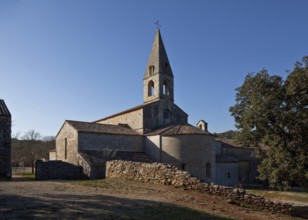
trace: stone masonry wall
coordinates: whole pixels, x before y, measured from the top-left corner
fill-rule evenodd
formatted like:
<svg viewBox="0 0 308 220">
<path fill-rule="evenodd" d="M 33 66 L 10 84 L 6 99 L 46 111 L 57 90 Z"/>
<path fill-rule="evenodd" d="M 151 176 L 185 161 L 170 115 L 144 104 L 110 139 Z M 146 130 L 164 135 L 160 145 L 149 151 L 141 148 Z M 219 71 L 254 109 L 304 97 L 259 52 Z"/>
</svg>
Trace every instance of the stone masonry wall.
<svg viewBox="0 0 308 220">
<path fill-rule="evenodd" d="M 68 179 L 66 180 L 75 179 L 85 179 L 85 177 L 82 172 L 82 167 L 71 164 L 61 161 L 52 161 L 44 162 L 40 160 L 36 160 L 36 180 L 40 180 L 59 179 Z"/>
<path fill-rule="evenodd" d="M 0 177 L 4 177 L 10 179 L 11 179 L 11 152 L 11 116 L 9 115 L 4 115 L 4 116 L 0 114 Z"/>
<path fill-rule="evenodd" d="M 143 132 L 143 110 L 141 107 L 140 109 L 136 109 L 136 110 L 121 114 L 118 115 L 113 117 L 109 117 L 105 119 L 103 119 L 96 121 L 97 123 L 108 124 L 116 125 L 121 124 L 126 124 L 134 130 L 142 134 Z"/>
<path fill-rule="evenodd" d="M 178 170 L 175 166 L 158 163 L 144 163 L 125 161 L 115 160 L 113 161 L 108 161 L 106 165 L 106 177 L 120 177 L 125 179 L 165 185 L 171 185 L 175 187 L 182 187 L 188 190 L 195 190 L 217 196 L 222 196 L 229 199 L 230 203 L 239 204 L 243 204 L 256 207 L 262 209 L 271 211 L 275 213 L 280 213 L 295 216 L 308 216 L 308 207 L 298 207 L 294 205 L 286 203 L 278 203 L 268 200 L 263 197 L 250 194 L 246 194 L 244 189 L 235 188 L 199 182 L 200 180 L 190 175 L 187 171 Z"/>
</svg>

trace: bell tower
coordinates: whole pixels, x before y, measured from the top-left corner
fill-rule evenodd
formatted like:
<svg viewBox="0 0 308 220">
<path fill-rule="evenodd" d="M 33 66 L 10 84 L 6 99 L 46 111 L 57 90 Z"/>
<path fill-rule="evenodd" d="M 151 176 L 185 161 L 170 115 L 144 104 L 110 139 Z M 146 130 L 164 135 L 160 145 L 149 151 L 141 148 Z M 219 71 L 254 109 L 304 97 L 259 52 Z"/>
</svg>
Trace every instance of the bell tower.
<svg viewBox="0 0 308 220">
<path fill-rule="evenodd" d="M 168 58 L 161 36 L 159 27 L 157 28 L 151 52 L 146 68 L 144 75 L 143 83 L 144 91 L 144 103 L 146 103 L 160 100 L 164 100 L 169 101 L 172 103 L 174 102 L 174 78 L 170 64 Z"/>
</svg>

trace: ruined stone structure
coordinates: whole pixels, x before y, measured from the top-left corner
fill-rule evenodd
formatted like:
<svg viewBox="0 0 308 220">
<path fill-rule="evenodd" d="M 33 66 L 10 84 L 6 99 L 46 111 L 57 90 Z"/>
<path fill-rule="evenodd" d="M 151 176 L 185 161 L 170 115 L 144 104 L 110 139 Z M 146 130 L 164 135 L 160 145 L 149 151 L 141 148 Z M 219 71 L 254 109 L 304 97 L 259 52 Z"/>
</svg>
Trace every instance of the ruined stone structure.
<svg viewBox="0 0 308 220">
<path fill-rule="evenodd" d="M 5 100 L 0 99 L 0 177 L 4 177 L 10 179 L 11 179 L 11 173 L 12 175 L 11 166 L 11 115 L 4 101 Z"/>
<path fill-rule="evenodd" d="M 157 29 L 151 51 L 143 78 L 143 92 L 144 102 L 140 105 L 110 116 L 91 122 L 85 122 L 66 120 L 56 136 L 56 150 L 50 152 L 50 158 L 67 162 L 74 165 L 83 167 L 84 173 L 90 178 L 102 178 L 105 174 L 105 161 L 112 159 L 126 159 L 134 161 L 145 162 L 155 161 L 174 165 L 180 169 L 185 170 L 204 181 L 211 182 L 215 182 L 217 173 L 216 166 L 215 137 L 207 131 L 207 122 L 200 120 L 197 126 L 193 126 L 188 123 L 188 114 L 175 104 L 174 99 L 174 75 L 161 37 L 160 30 Z"/>
</svg>

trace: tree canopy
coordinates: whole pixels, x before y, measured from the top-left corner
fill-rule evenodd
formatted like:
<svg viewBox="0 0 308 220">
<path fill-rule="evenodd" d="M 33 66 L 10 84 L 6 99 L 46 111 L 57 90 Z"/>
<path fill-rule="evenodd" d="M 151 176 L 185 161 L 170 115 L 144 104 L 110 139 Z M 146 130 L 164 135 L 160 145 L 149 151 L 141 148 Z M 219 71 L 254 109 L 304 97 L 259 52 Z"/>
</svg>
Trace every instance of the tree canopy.
<svg viewBox="0 0 308 220">
<path fill-rule="evenodd" d="M 281 77 L 276 75 L 270 76 L 267 70 L 262 70 L 256 74 L 248 74 L 242 86 L 237 88 L 236 100 L 236 104 L 229 109 L 236 122 L 236 126 L 239 130 L 237 137 L 237 141 L 246 146 L 257 146 L 264 145 L 269 146 L 269 150 L 258 169 L 260 174 L 259 178 L 262 180 L 268 180 L 271 187 L 282 189 L 286 189 L 294 183 L 302 183 L 307 184 L 308 174 L 305 168 L 305 158 L 307 158 L 308 132 L 308 57 L 304 57 L 302 61 L 296 63 L 294 69 L 290 71 L 285 81 Z"/>
<path fill-rule="evenodd" d="M 235 139 L 238 132 L 233 130 L 229 130 L 224 132 L 218 133 L 212 133 L 215 135 L 220 138 L 233 139 Z"/>
</svg>

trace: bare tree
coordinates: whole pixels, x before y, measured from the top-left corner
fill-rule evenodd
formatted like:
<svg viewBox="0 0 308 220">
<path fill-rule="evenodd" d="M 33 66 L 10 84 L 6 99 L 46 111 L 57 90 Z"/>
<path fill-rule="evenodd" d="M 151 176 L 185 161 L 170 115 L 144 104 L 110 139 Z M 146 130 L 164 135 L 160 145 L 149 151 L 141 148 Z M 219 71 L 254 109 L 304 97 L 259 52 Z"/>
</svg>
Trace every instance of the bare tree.
<svg viewBox="0 0 308 220">
<path fill-rule="evenodd" d="M 42 136 L 40 133 L 33 129 L 31 129 L 24 133 L 24 134 L 22 137 L 22 143 L 24 155 L 24 159 L 25 158 L 29 161 L 31 161 L 32 173 L 34 173 L 35 161 L 39 159 L 44 151 L 43 147 L 42 149 L 43 144 L 42 146 L 43 141 L 41 140 Z"/>
<path fill-rule="evenodd" d="M 40 140 L 42 138 L 41 134 L 33 129 L 32 129 L 30 130 L 29 130 L 26 132 L 25 133 L 22 137 L 23 140 L 27 140 L 32 141 L 30 140 L 34 141 L 33 140 L 37 141 L 35 140 Z"/>
<path fill-rule="evenodd" d="M 17 132 L 12 133 L 12 139 L 20 139 L 21 132 L 19 131 Z"/>
</svg>

